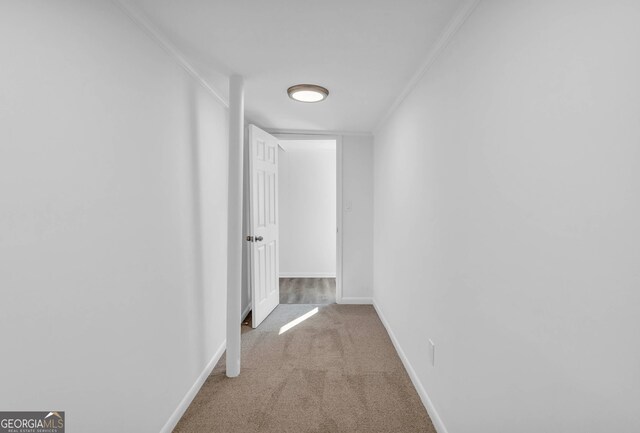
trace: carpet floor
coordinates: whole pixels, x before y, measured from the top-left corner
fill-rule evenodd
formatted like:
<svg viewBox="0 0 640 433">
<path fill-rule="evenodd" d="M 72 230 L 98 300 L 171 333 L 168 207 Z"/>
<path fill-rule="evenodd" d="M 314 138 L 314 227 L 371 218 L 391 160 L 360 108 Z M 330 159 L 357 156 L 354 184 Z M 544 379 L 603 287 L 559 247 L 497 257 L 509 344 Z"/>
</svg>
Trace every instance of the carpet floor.
<svg viewBox="0 0 640 433">
<path fill-rule="evenodd" d="M 242 369 L 239 377 L 230 379 L 225 376 L 224 355 L 174 430 L 179 433 L 201 433 L 205 432 L 238 433 L 262 432 L 267 433 L 435 433 L 433 426 L 384 328 L 372 306 L 360 305 L 315 305 L 292 304 L 279 306 L 256 330 L 242 326 Z"/>
</svg>

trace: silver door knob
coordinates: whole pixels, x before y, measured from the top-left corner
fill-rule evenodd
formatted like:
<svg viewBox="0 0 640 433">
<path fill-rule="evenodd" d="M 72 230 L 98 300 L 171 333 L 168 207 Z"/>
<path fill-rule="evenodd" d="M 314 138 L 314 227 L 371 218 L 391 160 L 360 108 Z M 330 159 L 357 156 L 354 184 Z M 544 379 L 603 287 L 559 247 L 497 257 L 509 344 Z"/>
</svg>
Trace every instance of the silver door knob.
<svg viewBox="0 0 640 433">
<path fill-rule="evenodd" d="M 261 236 L 256 236 L 255 239 L 256 243 L 257 242 L 263 241 L 263 237 Z"/>
</svg>

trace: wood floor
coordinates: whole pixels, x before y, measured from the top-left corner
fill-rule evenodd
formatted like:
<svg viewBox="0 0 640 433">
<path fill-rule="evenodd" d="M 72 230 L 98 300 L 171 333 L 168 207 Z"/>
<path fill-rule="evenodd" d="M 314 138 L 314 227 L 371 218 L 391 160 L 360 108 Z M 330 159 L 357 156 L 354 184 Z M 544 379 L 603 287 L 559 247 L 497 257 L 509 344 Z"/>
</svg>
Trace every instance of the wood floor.
<svg viewBox="0 0 640 433">
<path fill-rule="evenodd" d="M 279 284 L 280 290 L 280 304 L 332 304 L 336 302 L 336 282 L 335 278 L 280 278 Z"/>
</svg>

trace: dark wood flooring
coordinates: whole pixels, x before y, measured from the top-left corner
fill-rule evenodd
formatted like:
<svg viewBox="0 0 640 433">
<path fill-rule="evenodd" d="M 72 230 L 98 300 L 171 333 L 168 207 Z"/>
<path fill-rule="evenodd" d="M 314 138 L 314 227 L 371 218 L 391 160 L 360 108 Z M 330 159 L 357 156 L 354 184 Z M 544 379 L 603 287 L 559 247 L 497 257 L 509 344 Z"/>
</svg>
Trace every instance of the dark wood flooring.
<svg viewBox="0 0 640 433">
<path fill-rule="evenodd" d="M 280 278 L 279 284 L 280 292 L 280 304 L 334 304 L 336 301 L 336 282 L 335 278 Z"/>
</svg>

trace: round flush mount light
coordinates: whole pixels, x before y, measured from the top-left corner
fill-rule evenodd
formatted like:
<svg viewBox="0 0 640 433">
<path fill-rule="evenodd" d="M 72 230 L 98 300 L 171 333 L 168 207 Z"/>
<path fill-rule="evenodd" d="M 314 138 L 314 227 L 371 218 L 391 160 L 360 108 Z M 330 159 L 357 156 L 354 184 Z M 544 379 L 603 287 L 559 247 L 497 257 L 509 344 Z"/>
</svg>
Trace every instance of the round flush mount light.
<svg viewBox="0 0 640 433">
<path fill-rule="evenodd" d="M 307 84 L 298 84 L 300 85 L 295 85 L 287 89 L 287 92 L 290 98 L 300 102 L 312 103 L 317 102 L 323 101 L 329 95 L 329 91 L 325 88 L 317 85 Z"/>
</svg>

